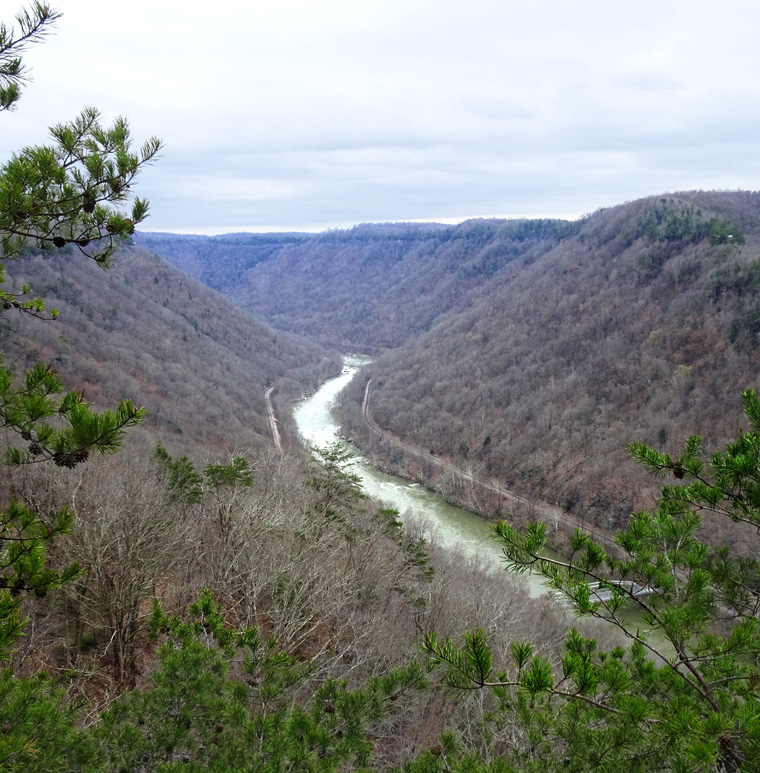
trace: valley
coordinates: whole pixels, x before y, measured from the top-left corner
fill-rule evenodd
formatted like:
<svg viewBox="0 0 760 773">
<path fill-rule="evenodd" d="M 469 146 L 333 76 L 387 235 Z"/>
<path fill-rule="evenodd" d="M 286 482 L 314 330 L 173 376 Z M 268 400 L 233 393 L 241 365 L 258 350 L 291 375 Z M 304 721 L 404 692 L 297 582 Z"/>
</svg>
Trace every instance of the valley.
<svg viewBox="0 0 760 773">
<path fill-rule="evenodd" d="M 522 4 L 236 4 L 226 9 L 70 3 L 70 33 L 48 2 L 28 2 L 0 23 L 0 110 L 4 115 L 0 200 L 0 770 L 9 773 L 372 773 L 758 773 L 760 761 L 760 192 L 733 187 L 754 184 L 754 8 L 584 8 Z M 37 67 L 53 69 L 46 88 L 32 83 Z M 59 121 L 83 97 L 91 106 Z"/>
<path fill-rule="evenodd" d="M 653 502 L 658 485 L 627 459 L 626 443 L 641 441 L 677 450 L 691 432 L 704 436 L 708 452 L 735 433 L 740 389 L 757 384 L 756 278 L 760 261 L 760 213 L 757 194 L 686 192 L 645 199 L 594 213 L 579 221 L 469 221 L 457 226 L 381 224 L 322 234 L 198 237 L 140 234 L 137 240 L 214 285 L 232 301 L 260 315 L 271 324 L 345 351 L 364 351 L 376 357 L 366 376 L 372 379 L 372 417 L 378 428 L 454 467 L 529 501 L 545 501 L 599 533 L 613 533 L 632 512 Z M 365 382 L 351 385 L 337 408 L 345 432 L 383 467 L 456 497 L 440 474 L 399 449 L 382 448 L 362 417 Z M 498 517 L 504 503 L 494 496 L 464 504 L 490 518 Z M 513 500 L 509 515 L 521 521 L 529 507 Z"/>
<path fill-rule="evenodd" d="M 96 406 L 109 408 L 119 399 L 128 398 L 149 412 L 150 418 L 137 432 L 149 444 L 161 440 L 173 454 L 206 453 L 213 450 L 271 447 L 272 437 L 265 396 L 266 387 L 276 387 L 269 402 L 282 401 L 279 413 L 287 418 L 289 403 L 339 367 L 340 358 L 317 345 L 276 330 L 232 304 L 150 252 L 133 246 L 122 249 L 108 272 L 73 252 L 54 256 L 39 252 L 8 268 L 8 283 L 19 286 L 24 283 L 59 311 L 59 318 L 44 322 L 19 313 L 3 315 L 0 321 L 0 338 L 6 362 L 22 370 L 40 359 L 54 367 L 67 384 L 77 385 Z M 286 419 L 280 431 L 287 434 L 289 425 Z"/>
</svg>

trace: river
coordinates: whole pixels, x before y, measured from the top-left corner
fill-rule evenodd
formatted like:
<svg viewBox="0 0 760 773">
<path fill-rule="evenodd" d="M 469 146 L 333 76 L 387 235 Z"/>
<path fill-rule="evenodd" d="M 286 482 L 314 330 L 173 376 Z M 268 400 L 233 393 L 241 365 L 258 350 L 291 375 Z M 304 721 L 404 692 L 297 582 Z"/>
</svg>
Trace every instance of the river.
<svg viewBox="0 0 760 773">
<path fill-rule="evenodd" d="M 489 523 L 471 512 L 449 505 L 440 495 L 421 486 L 381 472 L 369 465 L 359 450 L 344 442 L 339 435 L 339 428 L 330 411 L 338 395 L 368 359 L 355 356 L 346 356 L 344 360 L 344 369 L 341 375 L 327 380 L 313 395 L 297 404 L 294 410 L 295 421 L 304 440 L 312 446 L 321 447 L 339 441 L 356 455 L 352 471 L 358 475 L 367 494 L 388 504 L 400 513 L 402 520 L 412 514 L 422 519 L 426 532 L 444 547 L 458 550 L 468 556 L 476 556 L 487 562 L 504 566 L 503 555 L 496 541 L 492 539 Z M 665 652 L 672 652 L 672 648 L 659 631 L 654 631 L 643 625 L 643 620 L 637 609 L 626 609 L 617 613 L 634 629 L 639 629 Z M 531 596 L 538 597 L 548 592 L 542 577 L 535 575 L 522 575 L 520 579 L 526 579 Z"/>
<path fill-rule="evenodd" d="M 424 526 L 425 531 L 444 547 L 456 549 L 468 556 L 476 556 L 487 562 L 504 565 L 501 549 L 492 537 L 489 523 L 479 516 L 446 503 L 442 496 L 415 483 L 382 473 L 367 463 L 359 451 L 340 439 L 338 426 L 330 411 L 338 395 L 350 381 L 359 368 L 370 360 L 355 356 L 347 356 L 344 360 L 344 369 L 340 376 L 329 379 L 311 396 L 296 404 L 294 411 L 295 421 L 304 440 L 311 446 L 323 447 L 338 440 L 356 455 L 352 470 L 360 477 L 363 490 L 371 497 L 383 501 L 398 511 L 403 519 L 416 516 Z M 546 593 L 542 578 L 535 575 L 527 576 L 532 596 Z"/>
</svg>

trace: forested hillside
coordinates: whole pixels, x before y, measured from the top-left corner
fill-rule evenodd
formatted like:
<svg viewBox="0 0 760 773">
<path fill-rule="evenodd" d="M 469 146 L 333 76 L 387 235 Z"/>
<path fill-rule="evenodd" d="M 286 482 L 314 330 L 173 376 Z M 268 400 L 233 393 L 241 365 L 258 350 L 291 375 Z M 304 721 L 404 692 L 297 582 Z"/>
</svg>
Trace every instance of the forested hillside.
<svg viewBox="0 0 760 773">
<path fill-rule="evenodd" d="M 6 362 L 22 369 L 40 360 L 56 369 L 67 386 L 85 391 L 86 398 L 101 407 L 111 407 L 120 399 L 129 398 L 149 411 L 150 417 L 142 428 L 177 452 L 271 446 L 272 440 L 263 393 L 268 385 L 276 384 L 275 399 L 283 398 L 283 407 L 319 382 L 325 374 L 340 367 L 336 355 L 328 359 L 320 346 L 268 327 L 144 248 L 124 246 L 116 256 L 112 270 L 104 271 L 74 252 L 52 256 L 48 252 L 28 256 L 8 268 L 9 283 L 20 286 L 24 282 L 61 314 L 47 323 L 10 310 L 0 317 L 0 334 Z"/>
<path fill-rule="evenodd" d="M 301 244 L 311 237 L 307 234 L 295 234 L 281 233 L 256 235 L 241 233 L 234 233 L 215 237 L 154 233 L 141 233 L 136 237 L 140 244 L 161 255 L 184 272 L 198 279 L 214 289 L 223 292 L 233 289 L 239 284 L 240 276 L 258 263 L 266 261 L 289 246 Z"/>
<path fill-rule="evenodd" d="M 760 269 L 755 196 L 694 196 L 648 200 L 598 213 L 584 222 L 577 236 L 552 249 L 508 279 L 494 283 L 477 305 L 442 321 L 424 337 L 382 357 L 373 365 L 372 416 L 383 428 L 527 495 L 554 503 L 606 529 L 619 528 L 632 511 L 645 505 L 657 488 L 626 463 L 625 445 L 635 440 L 678 449 L 691 431 L 704 436 L 710 448 L 735 433 L 739 389 L 757 385 L 758 279 Z M 353 394 L 352 429 L 360 433 L 358 386 Z"/>
<path fill-rule="evenodd" d="M 10 358 L 51 360 L 102 404 L 114 393 L 145 402 L 163 420 L 163 403 L 147 403 L 155 394 L 174 402 L 181 433 L 165 422 L 156 427 L 172 448 L 186 441 L 211 462 L 195 462 L 163 447 L 132 443 L 117 457 L 9 469 L 5 498 L 17 497 L 4 516 L 4 531 L 24 547 L 4 553 L 8 579 L 20 599 L 8 596 L 0 649 L 13 647 L 13 669 L 0 673 L 4 727 L 0 755 L 17 770 L 210 769 L 348 769 L 547 771 L 571 762 L 574 769 L 672 769 L 683 760 L 701 759 L 705 771 L 753 759 L 760 733 L 753 691 L 757 680 L 757 563 L 712 550 L 695 539 L 696 510 L 710 504 L 722 514 L 721 533 L 733 542 L 734 520 L 755 529 L 760 403 L 754 393 L 742 395 L 751 432 L 705 468 L 696 445 L 676 461 L 640 446 L 637 457 L 655 472 L 674 472 L 691 485 L 653 516 L 641 513 L 620 538 L 629 558 L 619 560 L 578 534 L 568 566 L 540 558 L 547 533 L 539 526 L 523 536 L 502 522 L 497 533 L 513 565 L 543 570 L 573 609 L 596 620 L 570 630 L 564 608 L 550 596 L 531 600 L 507 573 L 485 571 L 422 541 L 420 526 L 363 498 L 339 448 L 323 449 L 320 462 L 307 463 L 301 454 L 248 448 L 245 455 L 219 453 L 219 446 L 238 447 L 208 432 L 226 425 L 213 391 L 229 392 L 229 411 L 243 417 L 249 394 L 227 385 L 248 356 L 270 368 L 251 379 L 259 392 L 276 375 L 285 394 L 336 365 L 322 350 L 271 330 L 139 248 L 123 253 L 109 274 L 68 254 L 24 256 L 15 275 L 73 320 L 64 327 L 29 316 L 8 318 L 3 346 Z M 576 238 L 539 233 L 490 285 L 472 286 L 467 309 L 443 315 L 428 332 L 374 361 L 372 411 L 398 434 L 426 444 L 425 422 L 398 427 L 381 413 L 392 377 L 417 369 L 406 390 L 437 366 L 436 352 L 460 388 L 443 346 L 465 341 L 456 358 L 487 351 L 492 337 L 521 344 L 531 321 L 540 325 L 530 339 L 536 350 L 555 338 L 572 354 L 572 330 L 545 318 L 532 292 L 554 292 L 552 311 L 579 323 L 591 304 L 580 292 L 563 307 L 563 276 L 578 276 L 612 319 L 617 308 L 599 288 L 622 282 L 618 295 L 656 330 L 675 308 L 709 346 L 709 355 L 684 346 L 677 329 L 655 339 L 665 360 L 670 335 L 679 343 L 676 373 L 666 374 L 679 396 L 698 393 L 703 362 L 720 355 L 724 376 L 736 362 L 753 362 L 755 257 L 751 224 L 668 201 L 641 203 L 643 232 L 607 254 L 607 270 L 583 258 L 622 237 L 615 213 L 582 223 Z M 604 349 L 616 326 L 579 325 L 587 352 Z M 639 603 L 651 635 L 620 621 L 618 608 Z M 524 344 L 512 355 L 497 348 L 492 360 L 514 365 L 531 347 Z M 676 257 L 699 267 L 672 275 L 664 267 Z M 600 354 L 591 373 L 567 360 L 590 385 L 603 367 Z M 712 296 L 699 295 L 701 272 L 716 279 Z M 680 303 L 654 303 L 676 281 Z M 716 610 L 727 610 L 740 622 L 732 628 L 715 620 Z M 711 303 L 721 310 L 697 326 L 696 312 Z M 40 437 L 22 427 L 15 441 L 33 447 Z M 58 508 L 69 502 L 78 515 L 74 530 Z M 437 379 L 418 400 L 426 409 L 445 410 L 424 402 L 442 384 Z M 4 416 L 17 409 L 16 396 L 5 387 Z M 601 583 L 608 600 L 597 604 L 588 583 Z M 25 561 L 37 548 L 47 551 L 47 565 Z M 629 583 L 646 583 L 651 593 L 639 599 Z M 706 489 L 701 481 L 719 475 L 724 488 Z M 16 607 L 28 620 L 22 638 L 14 616 Z M 482 362 L 470 361 L 480 381 L 488 372 Z M 176 364 L 176 378 L 164 383 L 161 373 Z M 250 445 L 269 444 L 266 426 Z M 489 334 L 488 319 L 510 334 Z M 633 326 L 633 341 L 652 332 Z M 132 365 L 128 351 L 149 354 Z M 635 641 L 627 652 L 621 630 Z M 419 662 L 420 645 L 432 671 Z"/>
<path fill-rule="evenodd" d="M 558 504 L 581 517 L 611 530 L 657 490 L 625 460 L 625 443 L 638 440 L 677 447 L 689 432 L 700 432 L 710 444 L 722 442 L 735 431 L 739 389 L 757 384 L 758 287 L 760 283 L 760 203 L 756 193 L 692 193 L 654 197 L 598 212 L 580 221 L 471 221 L 455 227 L 403 225 L 365 226 L 282 242 L 263 257 L 263 246 L 234 283 L 224 260 L 217 261 L 229 298 L 260 313 L 274 325 L 354 350 L 384 353 L 373 365 L 372 416 L 379 425 L 407 441 L 522 494 Z M 359 410 L 364 384 L 355 385 L 341 412 L 347 430 L 361 445 L 369 442 Z M 175 258 L 193 244 L 201 266 L 214 260 L 217 238 L 181 238 L 173 247 Z M 271 249 L 276 237 L 250 236 L 251 244 L 267 238 Z M 395 458 L 396 468 L 404 472 L 404 461 Z"/>
</svg>

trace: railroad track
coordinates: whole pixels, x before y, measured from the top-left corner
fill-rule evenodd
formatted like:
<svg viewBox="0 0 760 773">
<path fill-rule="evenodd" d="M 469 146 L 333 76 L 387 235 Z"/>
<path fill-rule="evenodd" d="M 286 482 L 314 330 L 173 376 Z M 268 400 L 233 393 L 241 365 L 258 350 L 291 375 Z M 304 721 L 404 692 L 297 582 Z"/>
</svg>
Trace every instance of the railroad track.
<svg viewBox="0 0 760 773">
<path fill-rule="evenodd" d="M 276 450 L 282 450 L 281 437 L 279 431 L 278 424 L 271 399 L 271 395 L 274 389 L 274 386 L 269 386 L 264 393 L 266 404 L 268 417 L 274 443 Z"/>
<path fill-rule="evenodd" d="M 558 507 L 542 502 L 527 499 L 491 481 L 484 481 L 446 461 L 407 443 L 378 426 L 372 419 L 369 408 L 370 402 L 372 379 L 369 379 L 366 385 L 362 405 L 362 415 L 367 426 L 378 436 L 406 452 L 426 461 L 444 471 L 458 476 L 471 485 L 476 485 L 497 495 L 504 501 L 514 504 L 523 504 L 535 510 L 539 518 L 551 522 L 559 521 L 571 529 L 578 528 L 592 536 L 607 546 L 615 545 L 613 535 L 596 528 L 591 528 L 574 516 Z"/>
</svg>

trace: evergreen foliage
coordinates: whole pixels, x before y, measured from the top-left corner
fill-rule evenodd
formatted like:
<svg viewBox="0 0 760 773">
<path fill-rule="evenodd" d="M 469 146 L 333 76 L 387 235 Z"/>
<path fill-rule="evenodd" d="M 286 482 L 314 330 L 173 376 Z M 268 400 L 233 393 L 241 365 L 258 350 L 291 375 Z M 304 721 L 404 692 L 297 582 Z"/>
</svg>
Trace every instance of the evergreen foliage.
<svg viewBox="0 0 760 773">
<path fill-rule="evenodd" d="M 49 367 L 38 364 L 26 373 L 23 385 L 17 385 L 9 368 L 0 363 L 0 426 L 15 433 L 20 443 L 6 445 L 3 456 L 6 465 L 18 466 L 49 460 L 59 467 L 73 468 L 87 460 L 91 453 L 112 454 L 120 447 L 126 430 L 142 421 L 146 414 L 129 400 L 122 401 L 114 410 L 94 411 L 81 393 L 68 392 L 61 399 L 56 396 L 62 389 L 62 382 Z M 0 659 L 7 658 L 25 623 L 19 617 L 21 596 L 28 592 L 43 597 L 48 591 L 74 579 L 80 571 L 75 563 L 58 572 L 46 568 L 48 545 L 57 536 L 71 532 L 73 517 L 67 508 L 61 508 L 53 518 L 45 518 L 19 502 L 10 502 L 0 515 Z"/>
<path fill-rule="evenodd" d="M 57 536 L 71 532 L 73 517 L 67 508 L 61 508 L 51 522 L 47 522 L 23 505 L 13 501 L 0 516 L 0 660 L 8 659 L 10 653 L 23 628 L 25 622 L 19 618 L 20 596 L 26 592 L 41 597 L 62 584 L 73 581 L 79 575 L 79 567 L 75 562 L 59 572 L 47 568 L 47 544 Z"/>
<path fill-rule="evenodd" d="M 9 773 L 49 773 L 53 771 L 76 771 L 83 773 L 92 769 L 93 750 L 88 740 L 77 728 L 81 719 L 81 707 L 72 705 L 63 686 L 43 673 L 31 678 L 16 678 L 8 668 L 0 672 L 0 769 Z"/>
<path fill-rule="evenodd" d="M 311 689 L 309 699 L 303 706 L 294 700 L 295 693 L 310 677 L 309 663 L 297 661 L 256 629 L 235 631 L 225 624 L 223 611 L 206 591 L 192 608 L 188 620 L 167 617 L 158 604 L 154 610 L 153 629 L 164 641 L 159 650 L 159 664 L 149 689 L 125 693 L 104 716 L 95 732 L 103 770 L 273 771 L 294 770 L 331 771 L 367 767 L 372 757 L 371 732 L 402 694 L 425 687 L 425 680 L 419 665 L 411 665 L 370 681 L 362 689 L 348 690 L 344 682 L 328 680 Z"/>
<path fill-rule="evenodd" d="M 15 18 L 19 28 L 18 34 L 4 23 L 0 21 L 0 111 L 13 109 L 21 94 L 21 86 L 28 78 L 28 72 L 20 55 L 27 46 L 42 39 L 62 15 L 45 3 L 34 2 L 30 10 L 22 9 Z"/>
<path fill-rule="evenodd" d="M 139 154 L 131 154 L 128 125 L 119 118 L 111 129 L 101 127 L 96 110 L 86 109 L 76 121 L 51 128 L 54 146 L 25 148 L 0 167 L 0 282 L 5 281 L 5 261 L 20 257 L 28 244 L 45 249 L 62 248 L 71 243 L 104 267 L 118 240 L 128 237 L 137 222 L 147 216 L 147 203 L 136 198 L 129 217 L 113 207 L 126 201 L 138 170 L 156 156 L 161 143 L 150 139 Z M 14 466 L 49 460 L 59 467 L 72 468 L 85 461 L 93 451 L 109 455 L 120 447 L 124 431 L 143 420 L 145 413 L 126 399 L 114 409 L 96 413 L 80 392 L 62 394 L 62 382 L 51 368 L 39 363 L 25 373 L 22 385 L 17 383 L 10 368 L 0 361 L 0 425 L 19 441 L 5 446 L 4 463 Z M 66 507 L 47 517 L 14 500 L 0 514 L 0 659 L 8 659 L 22 633 L 21 602 L 25 593 L 40 597 L 79 576 L 81 570 L 76 562 L 57 570 L 48 568 L 48 548 L 53 538 L 71 531 L 74 518 Z M 66 770 L 82 749 L 70 743 L 73 718 L 62 691 L 44 678 L 18 681 L 9 670 L 2 673 L 0 763 L 4 770 Z M 42 38 L 60 15 L 46 4 L 37 2 L 17 15 L 19 32 L 0 23 L 0 111 L 14 107 L 27 74 L 20 55 L 28 44 Z M 5 310 L 14 309 L 36 316 L 45 316 L 43 300 L 30 297 L 30 288 L 24 285 L 19 292 L 0 291 L 0 300 Z"/>
<path fill-rule="evenodd" d="M 132 140 L 126 119 L 119 117 L 109 128 L 102 125 L 98 111 L 88 106 L 75 120 L 50 127 L 52 145 L 22 148 L 0 167 L 0 188 L 3 192 L 0 204 L 0 260 L 5 261 L 18 255 L 29 244 L 48 251 L 72 245 L 100 265 L 106 266 L 117 245 L 134 233 L 135 225 L 148 217 L 148 201 L 135 197 L 129 212 L 118 208 L 129 200 L 134 182 L 141 169 L 156 158 L 162 143 L 156 138 L 149 138 L 135 154 L 132 149 Z M 19 35 L 4 25 L 0 26 L 0 109 L 10 108 L 20 97 L 19 85 L 27 78 L 20 53 L 27 44 L 40 39 L 60 16 L 49 5 L 38 2 L 18 15 Z M 29 287 L 23 287 L 18 291 L 0 291 L 0 299 L 6 309 L 14 308 L 38 315 L 45 313 L 42 299 L 29 297 Z M 0 281 L 5 281 L 4 264 L 0 263 Z"/>
<path fill-rule="evenodd" d="M 201 501 L 203 496 L 202 477 L 197 471 L 192 460 L 185 456 L 174 460 L 163 445 L 159 443 L 154 450 L 154 456 L 161 469 L 163 481 L 168 491 L 170 500 L 187 504 L 195 504 Z"/>
<path fill-rule="evenodd" d="M 361 488 L 359 476 L 350 470 L 352 455 L 339 441 L 322 448 L 312 448 L 315 458 L 311 466 L 311 474 L 307 481 L 307 485 L 318 493 L 318 502 L 316 507 L 320 515 L 327 520 L 343 520 L 347 511 L 356 501 L 365 497 Z"/>
<path fill-rule="evenodd" d="M 118 240 L 128 237 L 136 222 L 147 216 L 147 202 L 135 199 L 131 219 L 112 207 L 127 200 L 139 169 L 155 157 L 161 145 L 155 138 L 147 142 L 138 156 L 131 153 L 127 122 L 119 118 L 110 130 L 99 124 L 97 111 L 88 108 L 72 123 L 51 128 L 55 146 L 23 149 L 0 168 L 0 261 L 16 258 L 30 241 L 42 248 L 60 248 L 72 243 L 104 267 Z M 126 399 L 114 409 L 96 413 L 81 393 L 69 392 L 58 398 L 63 384 L 52 369 L 39 363 L 26 372 L 22 386 L 16 384 L 11 370 L 0 361 L 0 426 L 18 434 L 22 445 L 7 445 L 3 461 L 15 466 L 51 459 L 59 467 L 72 468 L 85 461 L 93 450 L 106 455 L 118 450 L 125 430 L 140 422 L 146 414 Z M 46 569 L 46 553 L 49 540 L 72 529 L 72 515 L 64 508 L 49 522 L 14 501 L 0 517 L 0 657 L 7 657 L 24 624 L 19 618 L 20 596 L 26 592 L 41 595 L 78 575 L 76 563 L 59 572 Z M 17 16 L 20 33 L 0 24 L 0 108 L 7 109 L 16 104 L 26 74 L 20 54 L 26 45 L 43 37 L 60 15 L 46 4 L 37 2 Z M 6 310 L 14 308 L 40 317 L 45 311 L 40 298 L 26 298 L 30 288 L 24 287 L 20 293 L 0 291 L 0 300 Z M 4 281 L 4 263 L 0 262 L 0 282 Z"/>
<path fill-rule="evenodd" d="M 214 492 L 217 496 L 224 488 L 233 489 L 237 487 L 252 487 L 254 482 L 253 474 L 246 459 L 241 456 L 234 456 L 229 463 L 209 463 L 200 474 L 196 469 L 194 462 L 186 456 L 174 460 L 163 445 L 159 443 L 152 454 L 159 465 L 161 476 L 169 494 L 170 500 L 186 504 L 196 504 L 202 501 L 204 494 Z"/>
<path fill-rule="evenodd" d="M 92 449 L 104 454 L 113 453 L 121 446 L 124 430 L 137 424 L 145 418 L 146 411 L 134 407 L 130 400 L 123 401 L 112 411 L 94 412 L 81 393 L 69 392 L 59 399 L 53 397 L 63 389 L 62 382 L 51 368 L 39 363 L 26 372 L 23 386 L 16 386 L 10 370 L 0 363 L 0 426 L 16 431 L 26 448 L 7 447 L 4 452 L 6 464 L 17 466 L 34 462 L 51 460 L 58 466 L 72 468 L 87 459 Z"/>
<path fill-rule="evenodd" d="M 540 572 L 577 615 L 595 617 L 620 629 L 632 642 L 629 649 L 599 650 L 595 641 L 570 630 L 561 663 L 555 668 L 526 643 L 513 644 L 511 665 L 504 673 L 494 670 L 492 653 L 481 631 L 469 632 L 457 643 L 428 633 L 422 645 L 435 664 L 444 667 L 447 683 L 455 689 L 490 688 L 499 704 L 495 723 L 516 714 L 524 726 L 527 744 L 514 746 L 507 755 L 522 770 L 706 770 L 752 771 L 760 758 L 760 560 L 737 557 L 729 548 L 709 545 L 699 531 L 704 511 L 760 529 L 760 400 L 754 390 L 745 390 L 742 399 L 750 429 L 708 460 L 702 459 L 700 438 L 691 436 L 677 459 L 638 442 L 628 446 L 631 456 L 655 475 L 673 475 L 679 483 L 664 486 L 657 511 L 632 514 L 627 528 L 617 534 L 618 552 L 609 552 L 579 531 L 574 535 L 570 560 L 564 561 L 544 557 L 545 525 L 535 524 L 522 533 L 502 521 L 493 528 L 512 570 Z"/>
</svg>

